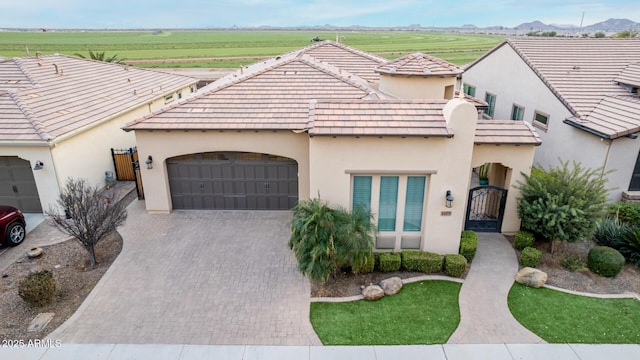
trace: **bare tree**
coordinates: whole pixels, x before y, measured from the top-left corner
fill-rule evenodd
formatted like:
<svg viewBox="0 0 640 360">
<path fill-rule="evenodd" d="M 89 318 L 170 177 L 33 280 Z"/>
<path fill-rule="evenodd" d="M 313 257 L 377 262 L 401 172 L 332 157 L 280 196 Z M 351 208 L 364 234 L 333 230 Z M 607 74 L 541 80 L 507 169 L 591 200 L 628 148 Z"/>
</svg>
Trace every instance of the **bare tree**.
<svg viewBox="0 0 640 360">
<path fill-rule="evenodd" d="M 57 201 L 58 209 L 51 207 L 46 213 L 52 220 L 54 224 L 60 231 L 76 238 L 85 248 L 89 253 L 90 267 L 94 267 L 96 263 L 94 247 L 100 240 L 114 231 L 125 222 L 127 215 L 124 203 L 115 203 L 110 197 L 102 195 L 97 187 L 93 187 L 83 179 L 76 180 L 69 178 Z M 60 209 L 65 210 L 62 215 Z"/>
</svg>

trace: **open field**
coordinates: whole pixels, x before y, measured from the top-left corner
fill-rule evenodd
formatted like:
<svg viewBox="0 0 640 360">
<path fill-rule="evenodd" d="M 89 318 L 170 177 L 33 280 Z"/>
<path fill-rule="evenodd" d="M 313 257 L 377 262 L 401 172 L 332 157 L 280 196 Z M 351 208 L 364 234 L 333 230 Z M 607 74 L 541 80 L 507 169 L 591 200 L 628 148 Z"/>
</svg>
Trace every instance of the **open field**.
<svg viewBox="0 0 640 360">
<path fill-rule="evenodd" d="M 463 64 L 473 60 L 501 41 L 503 37 L 484 35 L 450 34 L 431 32 L 406 32 L 396 31 L 380 32 L 374 31 L 342 32 L 274 31 L 110 31 L 70 32 L 66 31 L 46 32 L 32 32 L 0 32 L 0 56 L 8 57 L 25 56 L 26 46 L 32 56 L 37 50 L 44 54 L 57 53 L 71 55 L 78 53 L 87 55 L 89 49 L 96 51 L 106 51 L 107 55 L 116 55 L 134 62 L 137 66 L 154 67 L 213 67 L 230 68 L 254 62 L 261 58 L 280 54 L 309 45 L 311 37 L 318 36 L 322 39 L 336 40 L 336 35 L 341 36 L 341 41 L 347 45 L 391 59 L 415 51 L 425 52 L 457 64 Z M 138 60 L 162 60 L 165 59 L 183 59 L 187 61 L 160 63 L 156 62 L 136 64 Z"/>
</svg>

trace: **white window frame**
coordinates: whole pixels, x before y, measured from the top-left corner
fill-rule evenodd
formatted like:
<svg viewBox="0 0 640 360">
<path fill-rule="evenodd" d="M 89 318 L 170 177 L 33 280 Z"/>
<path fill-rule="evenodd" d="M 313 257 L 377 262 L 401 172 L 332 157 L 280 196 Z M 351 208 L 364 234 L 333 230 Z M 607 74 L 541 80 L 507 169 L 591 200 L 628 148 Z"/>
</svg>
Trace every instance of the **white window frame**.
<svg viewBox="0 0 640 360">
<path fill-rule="evenodd" d="M 532 125 L 546 132 L 548 130 L 548 126 L 550 118 L 550 114 L 540 111 L 536 109 L 534 112 L 532 119 Z M 539 122 L 536 118 L 537 115 L 540 115 L 546 117 L 546 123 Z"/>
</svg>

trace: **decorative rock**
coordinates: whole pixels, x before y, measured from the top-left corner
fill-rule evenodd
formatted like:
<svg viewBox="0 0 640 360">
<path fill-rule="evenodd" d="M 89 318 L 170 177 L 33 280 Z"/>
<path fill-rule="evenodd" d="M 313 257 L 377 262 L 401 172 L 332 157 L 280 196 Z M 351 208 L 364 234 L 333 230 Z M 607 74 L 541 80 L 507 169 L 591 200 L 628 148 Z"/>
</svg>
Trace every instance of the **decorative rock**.
<svg viewBox="0 0 640 360">
<path fill-rule="evenodd" d="M 529 267 L 525 267 L 518 272 L 515 277 L 515 281 L 521 284 L 531 287 L 538 288 L 542 286 L 546 283 L 547 279 L 547 274 L 540 270 L 533 268 Z"/>
<path fill-rule="evenodd" d="M 40 256 L 43 252 L 42 248 L 38 247 L 36 247 L 29 249 L 27 252 L 27 256 L 30 258 L 35 258 Z"/>
<path fill-rule="evenodd" d="M 385 294 L 383 289 L 380 286 L 376 285 L 370 285 L 365 288 L 362 292 L 364 299 L 369 300 L 376 300 L 382 298 Z"/>
<path fill-rule="evenodd" d="M 382 280 L 379 284 L 380 286 L 383 290 L 385 295 L 393 295 L 398 293 L 401 289 L 403 285 L 402 280 L 400 277 L 393 277 L 388 279 Z"/>
</svg>

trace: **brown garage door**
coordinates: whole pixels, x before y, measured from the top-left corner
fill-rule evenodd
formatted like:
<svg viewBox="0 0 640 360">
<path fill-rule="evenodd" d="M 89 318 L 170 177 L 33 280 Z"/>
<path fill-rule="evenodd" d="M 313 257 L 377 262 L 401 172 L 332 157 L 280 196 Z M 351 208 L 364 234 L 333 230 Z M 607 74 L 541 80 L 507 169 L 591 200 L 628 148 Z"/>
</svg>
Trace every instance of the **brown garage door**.
<svg viewBox="0 0 640 360">
<path fill-rule="evenodd" d="M 298 202 L 298 169 L 296 161 L 288 158 L 266 154 L 235 152 L 213 152 L 186 155 L 166 160 L 172 201 L 174 209 L 218 209 L 241 210 L 289 210 Z"/>
<path fill-rule="evenodd" d="M 37 188 L 29 161 L 14 157 L 0 156 L 0 205 L 8 205 L 16 207 L 24 212 L 37 213 L 41 213 L 42 210 Z"/>
</svg>

